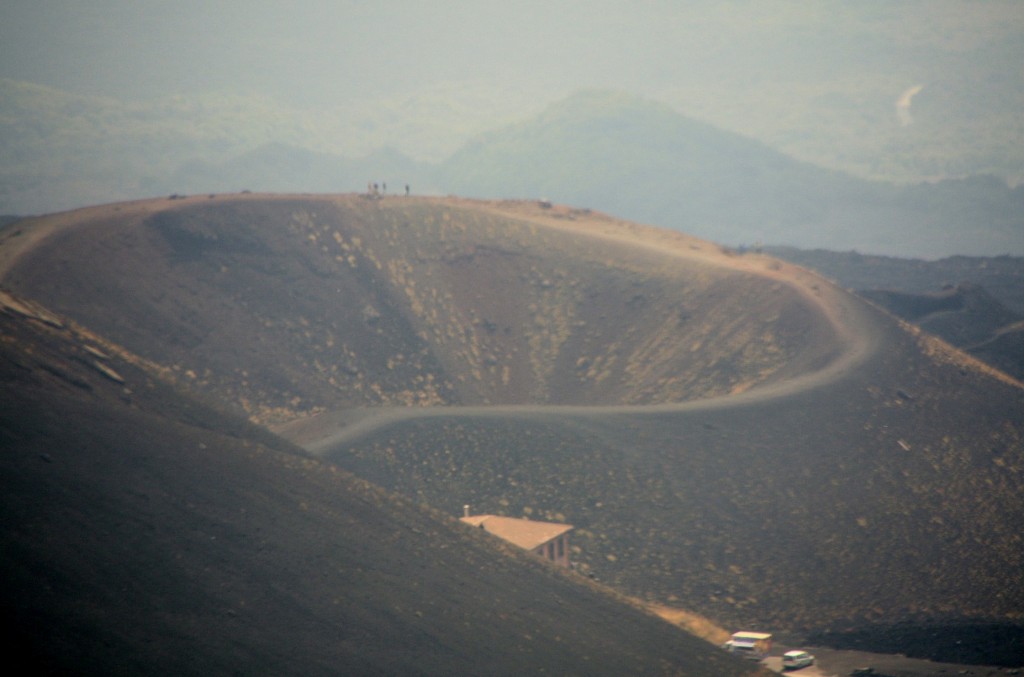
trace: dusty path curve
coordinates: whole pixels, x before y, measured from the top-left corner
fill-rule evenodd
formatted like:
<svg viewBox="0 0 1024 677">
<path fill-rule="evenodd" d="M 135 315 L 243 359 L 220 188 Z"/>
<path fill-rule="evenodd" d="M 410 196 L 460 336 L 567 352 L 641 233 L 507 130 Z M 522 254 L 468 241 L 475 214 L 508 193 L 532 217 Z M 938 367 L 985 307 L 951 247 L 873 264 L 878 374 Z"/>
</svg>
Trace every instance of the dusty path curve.
<svg viewBox="0 0 1024 677">
<path fill-rule="evenodd" d="M 862 300 L 807 270 L 766 256 L 754 255 L 737 256 L 714 247 L 711 243 L 678 233 L 595 215 L 579 220 L 559 218 L 558 212 L 537 208 L 533 203 L 486 202 L 483 209 L 506 217 L 519 218 L 586 237 L 603 238 L 625 246 L 642 248 L 682 259 L 714 264 L 786 284 L 814 305 L 829 322 L 835 333 L 838 349 L 837 355 L 824 367 L 783 380 L 754 387 L 744 393 L 685 402 L 647 405 L 572 406 L 566 405 L 521 405 L 364 408 L 325 413 L 277 427 L 274 431 L 318 455 L 322 455 L 377 431 L 412 420 L 452 417 L 505 418 L 535 420 L 602 420 L 621 415 L 636 416 L 742 407 L 815 389 L 838 381 L 877 351 L 881 344 L 880 316 Z M 449 198 L 435 198 L 439 202 L 470 205 L 480 209 L 481 202 Z"/>
<path fill-rule="evenodd" d="M 616 415 L 642 415 L 739 407 L 814 389 L 837 381 L 880 348 L 880 316 L 859 298 L 803 268 L 755 253 L 738 256 L 711 243 L 678 232 L 629 222 L 585 210 L 520 201 L 485 201 L 448 197 L 419 197 L 415 198 L 390 198 L 380 201 L 381 208 L 405 204 L 410 200 L 433 203 L 445 207 L 467 207 L 585 237 L 604 239 L 621 245 L 754 275 L 789 286 L 819 310 L 829 322 L 835 334 L 838 350 L 835 358 L 824 367 L 787 379 L 754 387 L 744 393 L 688 402 L 648 405 L 592 406 L 532 405 L 367 408 L 328 413 L 278 426 L 275 431 L 315 453 L 322 453 L 383 428 L 414 419 L 467 416 L 542 419 L 601 419 Z M 0 279 L 20 257 L 48 237 L 63 230 L 119 216 L 142 218 L 168 208 L 209 202 L 211 195 L 175 199 L 159 198 L 97 206 L 33 218 L 14 224 L 0 235 Z M 335 202 L 359 199 L 351 195 L 238 194 L 216 197 L 231 201 L 295 200 Z"/>
<path fill-rule="evenodd" d="M 106 204 L 39 216 L 30 217 L 14 222 L 0 232 L 0 281 L 23 255 L 48 238 L 70 228 L 75 228 L 87 224 L 112 218 L 128 216 L 143 217 L 160 211 L 168 205 L 167 199 L 143 199 L 129 202 Z M 198 198 L 192 198 L 191 202 L 197 202 Z"/>
<path fill-rule="evenodd" d="M 878 333 L 869 323 L 876 321 L 861 309 L 850 308 L 864 320 L 863 330 L 856 335 L 861 339 L 840 357 L 823 369 L 784 381 L 753 388 L 745 393 L 685 402 L 645 405 L 576 406 L 566 405 L 512 405 L 424 407 L 383 407 L 352 409 L 340 412 L 328 412 L 281 426 L 274 431 L 302 446 L 311 453 L 322 455 L 384 428 L 414 420 L 457 417 L 529 419 L 535 421 L 577 419 L 603 420 L 620 415 L 637 416 L 738 408 L 803 392 L 836 382 L 874 352 L 878 344 Z"/>
</svg>

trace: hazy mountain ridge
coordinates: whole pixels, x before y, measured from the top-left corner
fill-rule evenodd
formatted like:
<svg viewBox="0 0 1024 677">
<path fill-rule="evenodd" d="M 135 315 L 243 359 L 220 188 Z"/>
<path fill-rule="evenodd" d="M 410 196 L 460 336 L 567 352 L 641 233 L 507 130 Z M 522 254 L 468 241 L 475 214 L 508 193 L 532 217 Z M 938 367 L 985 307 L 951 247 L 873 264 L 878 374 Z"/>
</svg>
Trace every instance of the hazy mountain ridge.
<svg viewBox="0 0 1024 677">
<path fill-rule="evenodd" d="M 861 294 L 930 333 L 943 339 L 1018 379 L 1024 379 L 1024 316 L 1010 312 L 981 288 L 968 285 L 959 285 L 936 293 L 921 295 L 913 295 L 900 292 L 880 290 L 863 290 Z"/>
<path fill-rule="evenodd" d="M 934 261 L 912 260 L 865 255 L 855 252 L 804 251 L 775 247 L 767 249 L 776 256 L 814 269 L 882 305 L 901 317 L 918 325 L 1016 378 L 1024 378 L 1024 348 L 1019 320 L 1024 314 L 1024 259 L 1012 257 L 973 258 L 960 256 Z"/>
<path fill-rule="evenodd" d="M 175 193 L 251 190 L 353 191 L 365 187 L 368 180 L 379 180 L 381 157 L 390 172 L 413 162 L 388 156 L 387 137 L 366 128 L 373 123 L 372 112 L 302 111 L 257 97 L 226 93 L 201 96 L 171 96 L 157 100 L 127 101 L 72 93 L 29 83 L 0 78 L 0 148 L 6 160 L 0 170 L 0 210 L 24 215 L 46 213 L 89 205 Z M 250 179 L 253 185 L 239 184 L 241 178 Z M 341 152 L 351 148 L 366 149 L 362 152 Z M 358 181 L 348 175 L 349 170 L 358 174 Z M 379 140 L 367 147 L 367 138 Z M 453 113 L 449 108 L 436 115 Z"/>
<path fill-rule="evenodd" d="M 394 194 L 402 194 L 407 183 L 423 188 L 431 186 L 433 169 L 430 165 L 414 161 L 391 148 L 386 148 L 357 159 L 297 148 L 275 143 L 261 146 L 225 162 L 191 162 L 177 169 L 168 183 L 184 193 L 223 192 L 236 192 L 242 188 L 255 191 L 310 193 L 350 192 L 359 188 L 367 188 L 369 183 L 382 184 L 380 177 L 401 177 L 401 181 L 393 181 L 389 191 Z M 386 184 L 380 188 L 386 192 L 388 188 Z"/>
<path fill-rule="evenodd" d="M 578 94 L 554 106 L 535 120 L 484 136 L 447 160 L 442 167 L 444 183 L 460 194 L 545 198 L 606 211 L 732 245 L 761 243 L 931 257 L 959 253 L 986 254 L 1018 253 L 1021 245 L 1023 188 L 1012 189 L 1000 180 L 980 178 L 903 187 L 858 179 L 796 161 L 753 140 L 689 120 L 664 106 L 632 96 L 595 92 Z"/>
<path fill-rule="evenodd" d="M 1010 312 L 983 289 L 969 285 L 958 285 L 932 294 L 922 295 L 912 295 L 900 292 L 880 290 L 863 290 L 861 294 L 913 322 L 925 330 L 942 337 L 957 346 L 969 346 L 985 341 L 1000 329 L 1021 320 L 1022 316 Z M 970 322 L 958 322 L 957 315 L 967 315 Z"/>
<path fill-rule="evenodd" d="M 375 428 L 321 449 L 333 463 L 453 516 L 468 502 L 478 511 L 563 519 L 577 525 L 573 553 L 582 570 L 637 596 L 694 610 L 727 624 L 802 631 L 907 618 L 1012 619 L 1024 602 L 1021 572 L 1022 405 L 1019 385 L 818 278 L 769 257 L 731 252 L 706 242 L 564 206 L 447 199 L 237 195 L 153 201 L 91 209 L 23 223 L 18 234 L 5 231 L 2 251 L 22 247 L 3 281 L 31 298 L 50 299 L 95 330 L 112 335 L 176 374 L 178 382 L 265 421 L 288 420 L 330 405 L 343 409 L 342 438 L 365 413 L 408 412 L 407 404 L 525 402 L 534 406 L 467 412 L 457 407 Z M 645 378 L 656 390 L 637 400 L 660 406 L 629 405 Z M 24 240 L 43 227 L 64 228 L 48 240 Z M 550 408 L 573 401 L 598 408 Z M 661 360 L 666 370 L 635 371 Z M 395 404 L 395 409 L 363 409 L 366 404 Z"/>
<path fill-rule="evenodd" d="M 521 198 L 547 197 L 563 202 L 607 210 L 609 200 L 617 200 L 619 209 L 607 211 L 705 236 L 694 228 L 704 226 L 701 220 L 713 217 L 713 223 L 734 221 L 745 209 L 758 208 L 768 222 L 776 222 L 781 212 L 790 212 L 797 197 L 777 191 L 780 183 L 807 183 L 812 192 L 830 191 L 838 176 L 795 161 L 754 141 L 684 117 L 664 106 L 626 95 L 603 92 L 582 92 L 554 105 L 534 120 L 483 136 L 449 158 L 441 167 L 445 181 L 459 192 L 475 196 L 500 195 Z M 687 205 L 702 196 L 695 213 Z M 807 213 L 808 220 L 820 215 Z"/>
<path fill-rule="evenodd" d="M 91 111 L 89 103 L 40 104 L 47 113 L 36 117 L 15 109 L 6 118 L 9 129 L 0 134 L 10 157 L 25 159 L 7 167 L 0 211 L 47 212 L 85 204 L 157 195 L 261 190 L 307 192 L 351 192 L 365 189 L 369 183 L 389 183 L 396 194 L 408 184 L 414 193 L 548 199 L 676 229 L 733 246 L 758 243 L 917 256 L 1022 254 L 1024 187 L 1012 189 L 1001 179 L 979 177 L 902 187 L 860 179 L 795 160 L 759 142 L 689 118 L 662 104 L 628 94 L 587 90 L 556 103 L 531 120 L 480 135 L 440 163 L 418 162 L 391 148 L 356 159 L 303 148 L 298 131 L 283 135 L 286 141 L 273 141 L 273 132 L 243 118 L 236 123 L 205 120 L 203 109 L 181 104 L 184 112 L 204 122 L 196 128 L 176 123 L 168 129 L 147 120 L 148 113 L 124 113 L 124 128 L 95 135 L 87 131 L 108 113 Z M 32 143 L 54 144 L 53 137 L 62 144 L 40 152 Z M 151 151 L 159 151 L 159 162 L 148 160 Z M 85 115 L 66 112 L 84 105 Z M 40 124 L 49 131 L 31 132 Z"/>
<path fill-rule="evenodd" d="M 856 3 L 826 0 L 812 8 L 790 0 L 774 0 L 763 4 L 694 2 L 652 7 L 640 14 L 616 1 L 602 0 L 588 13 L 531 0 L 512 13 L 493 7 L 425 9 L 409 2 L 373 13 L 318 0 L 299 15 L 271 6 L 249 11 L 246 22 L 236 21 L 242 5 L 234 0 L 219 0 L 215 8 L 179 10 L 108 0 L 103 7 L 68 5 L 62 13 L 32 6 L 11 7 L 0 30 L 7 51 L 2 76 L 60 89 L 164 107 L 171 96 L 218 112 L 217 98 L 243 99 L 250 113 L 229 112 L 227 126 L 264 132 L 259 143 L 278 142 L 358 157 L 389 144 L 419 159 L 441 160 L 473 134 L 522 118 L 583 85 L 626 90 L 668 103 L 680 112 L 764 141 L 799 158 L 866 177 L 910 181 L 990 173 L 1018 184 L 1024 160 L 1020 146 L 1024 88 L 1015 65 L 1024 61 L 1024 14 L 1013 0 Z M 914 90 L 913 105 L 897 108 L 898 98 Z"/>
<path fill-rule="evenodd" d="M 921 294 L 938 291 L 946 286 L 966 283 L 983 287 L 1000 302 L 1016 313 L 1024 313 L 1024 258 L 1011 256 L 986 257 L 954 256 L 936 260 L 901 258 L 867 254 L 856 251 L 801 250 L 788 247 L 769 247 L 765 251 L 780 258 L 815 270 L 845 287 L 856 290 L 869 289 L 886 289 Z"/>
</svg>

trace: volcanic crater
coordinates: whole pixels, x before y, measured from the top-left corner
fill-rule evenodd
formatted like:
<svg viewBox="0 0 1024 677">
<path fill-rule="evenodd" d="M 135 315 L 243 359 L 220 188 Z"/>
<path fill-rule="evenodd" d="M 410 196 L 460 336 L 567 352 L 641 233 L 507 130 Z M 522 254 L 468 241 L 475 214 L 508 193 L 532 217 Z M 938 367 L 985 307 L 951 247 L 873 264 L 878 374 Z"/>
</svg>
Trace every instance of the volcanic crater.
<svg viewBox="0 0 1024 677">
<path fill-rule="evenodd" d="M 646 601 L 694 610 L 724 623 L 806 632 L 914 618 L 1015 622 L 1024 607 L 1024 545 L 1017 526 L 1024 521 L 1024 391 L 1020 383 L 919 331 L 806 270 L 757 253 L 739 253 L 679 233 L 640 226 L 587 210 L 545 203 L 410 197 L 207 195 L 99 207 L 25 221 L 1 233 L 2 285 L 122 347 L 192 395 L 292 440 L 332 464 L 454 517 L 469 502 L 478 511 L 572 522 L 577 570 Z"/>
</svg>

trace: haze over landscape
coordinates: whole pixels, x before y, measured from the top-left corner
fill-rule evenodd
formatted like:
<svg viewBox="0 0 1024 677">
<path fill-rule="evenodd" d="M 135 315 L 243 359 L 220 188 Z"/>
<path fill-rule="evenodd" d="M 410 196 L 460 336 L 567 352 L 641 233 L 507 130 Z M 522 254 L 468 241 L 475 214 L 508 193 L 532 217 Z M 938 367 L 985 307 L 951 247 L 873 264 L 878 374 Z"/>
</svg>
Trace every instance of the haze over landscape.
<svg viewBox="0 0 1024 677">
<path fill-rule="evenodd" d="M 424 193 L 551 199 L 691 232 L 732 246 L 757 242 L 915 257 L 1024 254 L 1021 180 L 1024 92 L 1017 66 L 1024 58 L 1024 13 L 1015 2 L 843 2 L 541 3 L 372 4 L 306 2 L 299 11 L 276 2 L 192 2 L 11 3 L 2 10 L 0 80 L 0 213 L 42 213 L 89 204 L 163 194 L 236 190 L 327 192 L 363 190 L 371 180 Z M 911 191 L 863 184 L 863 178 L 907 183 L 959 180 Z M 561 103 L 579 91 L 605 92 L 603 97 Z M 589 154 L 568 153 L 563 146 L 588 147 Z M 992 180 L 958 181 L 983 174 Z"/>
<path fill-rule="evenodd" d="M 1014 2 L 417 3 L 105 2 L 10 3 L 0 10 L 0 440 L 3 455 L 0 551 L 4 606 L 19 619 L 18 651 L 42 672 L 92 674 L 260 672 L 279 674 L 756 674 L 763 666 L 728 655 L 717 646 L 736 628 L 774 631 L 780 647 L 813 645 L 821 663 L 804 674 L 844 674 L 867 661 L 891 677 L 970 669 L 993 676 L 1024 662 L 1024 185 L 1024 8 Z M 478 513 L 571 523 L 571 570 L 561 570 L 458 522 L 466 504 Z"/>
</svg>

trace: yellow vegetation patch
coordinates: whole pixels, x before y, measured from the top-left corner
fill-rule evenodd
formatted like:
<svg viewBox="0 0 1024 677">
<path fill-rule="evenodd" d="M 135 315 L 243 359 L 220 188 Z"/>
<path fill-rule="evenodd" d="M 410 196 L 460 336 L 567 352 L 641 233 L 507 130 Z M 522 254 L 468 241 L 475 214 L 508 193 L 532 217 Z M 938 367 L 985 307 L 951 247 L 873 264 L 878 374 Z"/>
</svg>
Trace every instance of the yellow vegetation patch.
<svg viewBox="0 0 1024 677">
<path fill-rule="evenodd" d="M 682 628 L 688 632 L 715 645 L 720 645 L 727 641 L 731 635 L 727 630 L 717 625 L 712 621 L 698 614 L 682 609 L 655 604 L 647 604 L 647 608 L 658 616 L 667 621 Z"/>
</svg>

